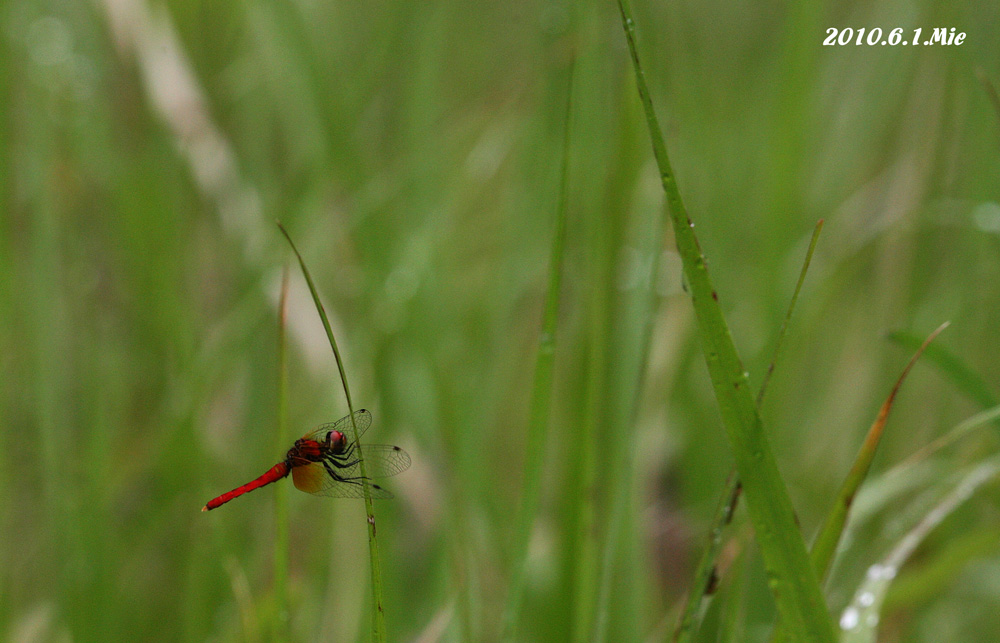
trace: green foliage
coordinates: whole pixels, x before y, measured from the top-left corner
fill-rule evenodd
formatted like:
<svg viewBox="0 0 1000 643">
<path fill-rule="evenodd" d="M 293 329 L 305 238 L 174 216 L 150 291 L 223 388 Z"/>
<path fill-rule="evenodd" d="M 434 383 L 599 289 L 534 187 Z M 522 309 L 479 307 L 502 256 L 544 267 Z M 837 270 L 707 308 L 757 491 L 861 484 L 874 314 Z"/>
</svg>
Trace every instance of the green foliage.
<svg viewBox="0 0 1000 643">
<path fill-rule="evenodd" d="M 291 272 L 287 321 L 287 393 L 279 394 L 278 286 L 289 249 L 272 223 L 283 220 L 308 265 L 344 357 L 354 402 L 373 410 L 370 440 L 401 445 L 413 457 L 412 469 L 386 482 L 397 498 L 376 504 L 386 640 L 493 640 L 499 637 L 516 573 L 522 573 L 518 641 L 637 640 L 670 636 L 733 456 L 712 387 L 650 147 L 615 3 L 66 3 L 9 0 L 0 11 L 0 640 L 368 640 L 374 600 L 363 503 L 287 491 L 287 576 L 273 519 L 278 484 L 205 514 L 204 500 L 262 473 L 281 458 L 279 395 L 287 400 L 287 440 L 348 413 L 330 348 L 303 280 Z M 759 415 L 779 470 L 807 541 L 817 532 L 906 353 L 898 344 L 950 318 L 953 327 L 910 375 L 855 504 L 824 597 L 836 622 L 865 577 L 970 471 L 996 453 L 996 431 L 971 431 L 898 477 L 881 475 L 998 398 L 1000 125 L 988 90 L 1000 80 L 997 3 L 965 0 L 948 5 L 801 3 L 763 11 L 753 4 L 635 2 L 637 46 L 674 169 L 734 342 L 754 385 L 763 379 L 815 220 L 827 221 Z M 886 591 L 880 623 L 901 641 L 989 641 L 1000 625 L 991 572 L 999 554 L 980 540 L 994 526 L 995 487 L 985 484 L 927 534 Z M 776 609 L 748 514 L 740 509 L 722 535 L 718 587 L 694 640 L 767 640 Z M 576 60 L 565 194 L 566 227 L 549 398 L 533 393 L 564 156 L 568 61 Z M 827 26 L 896 26 L 953 26 L 969 34 L 962 47 L 822 47 Z M 535 461 L 541 463 L 526 547 L 518 515 Z M 528 437 L 543 404 L 549 409 L 547 435 L 536 444 Z"/>
</svg>

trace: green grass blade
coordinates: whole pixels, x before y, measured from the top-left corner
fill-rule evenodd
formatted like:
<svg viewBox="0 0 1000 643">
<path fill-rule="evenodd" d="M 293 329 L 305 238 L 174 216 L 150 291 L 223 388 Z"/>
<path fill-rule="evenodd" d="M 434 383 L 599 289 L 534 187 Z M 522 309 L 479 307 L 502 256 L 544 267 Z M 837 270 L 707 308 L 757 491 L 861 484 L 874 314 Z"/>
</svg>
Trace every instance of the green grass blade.
<svg viewBox="0 0 1000 643">
<path fill-rule="evenodd" d="M 695 629 L 694 625 L 704 597 L 709 593 L 710 586 L 715 579 L 716 561 L 721 550 L 723 530 L 730 522 L 737 506 L 741 488 L 738 473 L 735 466 L 728 476 L 713 519 L 708 542 L 699 560 L 683 611 L 672 638 L 677 643 L 685 643 L 690 641 Z M 824 222 L 821 218 L 815 226 L 800 273 L 783 321 L 779 328 L 772 357 L 756 398 L 756 403 L 759 409 L 766 393 L 769 380 L 775 368 L 782 344 L 815 250 Z"/>
<path fill-rule="evenodd" d="M 882 406 L 868 433 L 856 459 L 843 484 L 829 513 L 820 530 L 812 548 L 811 557 L 818 576 L 823 581 L 827 576 L 838 544 L 843 533 L 850 507 L 858 490 L 868 473 L 896 397 L 910 370 L 933 339 L 948 326 L 950 322 L 945 322 L 930 334 L 905 367 Z"/>
<path fill-rule="evenodd" d="M 562 276 L 562 267 L 567 224 L 567 189 L 573 73 L 571 64 L 567 93 L 561 175 L 554 233 L 550 252 L 548 285 L 536 360 L 530 407 L 524 479 L 512 558 L 512 576 L 503 621 L 503 640 L 516 640 L 526 570 L 528 546 L 540 495 L 544 450 L 548 433 L 551 404 L 557 327 Z"/>
<path fill-rule="evenodd" d="M 576 498 L 574 534 L 576 549 L 573 567 L 573 603 L 572 640 L 578 643 L 591 640 L 597 596 L 599 547 L 598 538 L 598 514 L 596 493 L 598 458 L 597 449 L 599 417 L 601 413 L 605 383 L 601 367 L 609 356 L 606 321 L 608 312 L 607 295 L 599 288 L 593 288 L 590 293 L 587 347 L 588 362 L 583 405 L 584 409 L 582 427 L 578 442 L 578 473 L 575 489 Z M 592 234 L 591 248 L 600 248 L 598 227 Z M 590 280 L 597 284 L 602 271 L 592 266 Z M 593 253 L 597 261 L 603 261 L 605 254 L 602 249 Z"/>
<path fill-rule="evenodd" d="M 931 509 L 916 526 L 905 534 L 889 554 L 879 563 L 868 568 L 865 578 L 857 590 L 852 601 L 841 614 L 840 625 L 843 632 L 840 643 L 874 643 L 877 639 L 877 626 L 880 620 L 879 615 L 889 586 L 902 566 L 931 531 L 964 502 L 981 486 L 1000 475 L 1000 459 L 995 458 L 972 468 L 946 497 Z"/>
<path fill-rule="evenodd" d="M 971 525 L 960 533 L 950 533 L 946 547 L 930 552 L 926 559 L 922 557 L 897 577 L 883 604 L 883 613 L 912 611 L 914 606 L 927 605 L 940 598 L 943 587 L 962 582 L 960 577 L 971 570 L 971 566 L 984 563 L 995 556 L 999 545 L 994 524 L 985 520 L 986 524 Z"/>
<path fill-rule="evenodd" d="M 686 643 L 691 641 L 696 630 L 695 623 L 700 612 L 704 597 L 711 593 L 716 581 L 716 563 L 723 544 L 723 531 L 730 523 L 737 504 L 741 489 L 738 473 L 734 466 L 728 475 L 713 518 L 708 542 L 696 567 L 694 577 L 689 587 L 688 598 L 685 602 L 682 613 L 671 639 L 676 643 Z"/>
<path fill-rule="evenodd" d="M 945 375 L 949 377 L 959 390 L 984 408 L 989 408 L 1000 404 L 1000 400 L 980 375 L 970 368 L 958 357 L 943 347 L 938 345 L 928 346 L 925 352 L 925 359 L 939 368 Z M 911 350 L 916 350 L 921 344 L 921 338 L 911 333 L 903 331 L 889 333 L 888 338 L 892 341 Z"/>
<path fill-rule="evenodd" d="M 723 421 L 747 498 L 749 514 L 755 529 L 772 591 L 780 614 L 795 639 L 804 641 L 831 642 L 835 639 L 833 626 L 797 524 L 792 506 L 769 445 L 749 385 L 749 379 L 738 356 L 707 271 L 707 265 L 693 228 L 693 223 L 684 208 L 648 91 L 635 42 L 634 22 L 625 0 L 618 1 L 637 84 L 676 239 L 697 317 L 708 368 Z"/>
<path fill-rule="evenodd" d="M 1000 121 L 1000 95 L 986 73 L 981 67 L 977 67 L 976 72 L 977 76 L 985 90 L 998 119 Z"/>
<path fill-rule="evenodd" d="M 362 481 L 367 519 L 372 589 L 373 593 L 372 620 L 372 631 L 374 640 L 378 643 L 384 643 L 386 636 L 379 550 L 377 541 L 374 511 L 364 459 L 359 451 L 358 459 Z M 335 357 L 341 378 L 351 420 L 354 443 L 359 442 L 357 429 L 354 418 L 354 411 L 344 365 L 324 307 L 305 263 L 290 236 L 279 221 L 278 226 L 294 251 L 304 275 Z"/>
<path fill-rule="evenodd" d="M 272 640 L 279 642 L 288 641 L 288 602 L 287 585 L 289 548 L 288 541 L 288 485 L 276 485 L 275 494 L 274 592 L 274 616 L 272 626 Z M 286 263 L 282 275 L 278 322 L 278 368 L 277 447 L 276 452 L 281 453 L 289 444 L 289 433 L 287 420 L 288 410 L 287 328 L 287 315 L 289 271 Z"/>
<path fill-rule="evenodd" d="M 776 365 L 784 339 L 806 276 L 825 220 L 821 219 L 816 223 L 799 276 L 784 318 L 778 332 L 773 354 L 767 370 L 758 391 L 756 402 L 759 409 L 767 391 L 767 387 Z"/>
<path fill-rule="evenodd" d="M 955 442 L 973 430 L 989 423 L 995 424 L 1000 421 L 1000 404 L 975 415 L 955 426 L 952 430 L 923 447 L 891 470 L 887 474 L 897 474 L 920 462 L 927 460 L 931 455 Z"/>
<path fill-rule="evenodd" d="M 827 579 L 836 550 L 845 530 L 848 515 L 860 487 L 866 478 L 882 436 L 891 410 L 897 395 L 909 372 L 936 336 L 948 326 L 950 322 L 945 322 L 929 335 L 917 350 L 903 370 L 880 409 L 853 464 L 838 493 L 834 503 L 818 533 L 811 550 L 810 556 L 821 584 Z M 780 624 L 771 640 L 778 641 L 787 640 L 785 628 Z"/>
</svg>

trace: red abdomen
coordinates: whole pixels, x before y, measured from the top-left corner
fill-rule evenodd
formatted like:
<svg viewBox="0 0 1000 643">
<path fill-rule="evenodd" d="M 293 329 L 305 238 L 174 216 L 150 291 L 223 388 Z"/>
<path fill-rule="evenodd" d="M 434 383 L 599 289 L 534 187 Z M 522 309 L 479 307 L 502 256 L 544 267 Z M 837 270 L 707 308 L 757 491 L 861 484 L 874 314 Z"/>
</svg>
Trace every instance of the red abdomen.
<svg viewBox="0 0 1000 643">
<path fill-rule="evenodd" d="M 290 471 L 286 462 L 280 462 L 256 479 L 211 500 L 203 507 L 202 511 L 207 511 L 218 507 L 243 494 L 276 481 L 288 475 Z"/>
</svg>

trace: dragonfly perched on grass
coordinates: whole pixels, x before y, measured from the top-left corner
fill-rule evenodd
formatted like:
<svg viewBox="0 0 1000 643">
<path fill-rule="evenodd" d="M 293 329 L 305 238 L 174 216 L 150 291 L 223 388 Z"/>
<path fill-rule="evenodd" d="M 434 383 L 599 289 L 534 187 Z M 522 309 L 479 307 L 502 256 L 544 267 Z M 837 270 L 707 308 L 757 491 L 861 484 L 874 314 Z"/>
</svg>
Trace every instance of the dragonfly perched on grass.
<svg viewBox="0 0 1000 643">
<path fill-rule="evenodd" d="M 360 467 L 362 456 L 368 479 L 394 476 L 410 467 L 410 456 L 397 445 L 362 445 L 352 440 L 353 432 L 350 415 L 335 422 L 321 425 L 295 442 L 282 461 L 257 478 L 211 500 L 203 507 L 202 512 L 214 509 L 246 493 L 291 475 L 296 489 L 321 496 L 364 498 L 363 483 Z M 361 409 L 353 414 L 358 438 L 370 427 L 373 418 L 367 410 Z M 389 491 L 369 480 L 368 486 L 372 498 L 393 498 Z"/>
</svg>

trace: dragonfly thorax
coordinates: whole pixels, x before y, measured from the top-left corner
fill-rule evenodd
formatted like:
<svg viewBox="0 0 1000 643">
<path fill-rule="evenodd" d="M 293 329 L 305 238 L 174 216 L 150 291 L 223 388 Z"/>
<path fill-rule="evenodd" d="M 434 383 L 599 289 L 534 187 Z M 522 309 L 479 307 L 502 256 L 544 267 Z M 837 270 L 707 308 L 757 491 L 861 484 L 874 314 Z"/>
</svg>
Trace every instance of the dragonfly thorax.
<svg viewBox="0 0 1000 643">
<path fill-rule="evenodd" d="M 336 430 L 330 430 L 325 435 L 312 437 L 308 436 L 297 440 L 286 456 L 286 461 L 290 462 L 293 467 L 312 462 L 322 462 L 326 457 L 344 454 L 348 449 L 348 442 L 344 433 Z"/>
<path fill-rule="evenodd" d="M 286 456 L 286 460 L 292 462 L 293 466 L 310 462 L 317 462 L 321 461 L 326 450 L 326 446 L 314 440 L 306 438 L 301 438 L 295 442 L 294 446 L 289 450 Z"/>
</svg>

